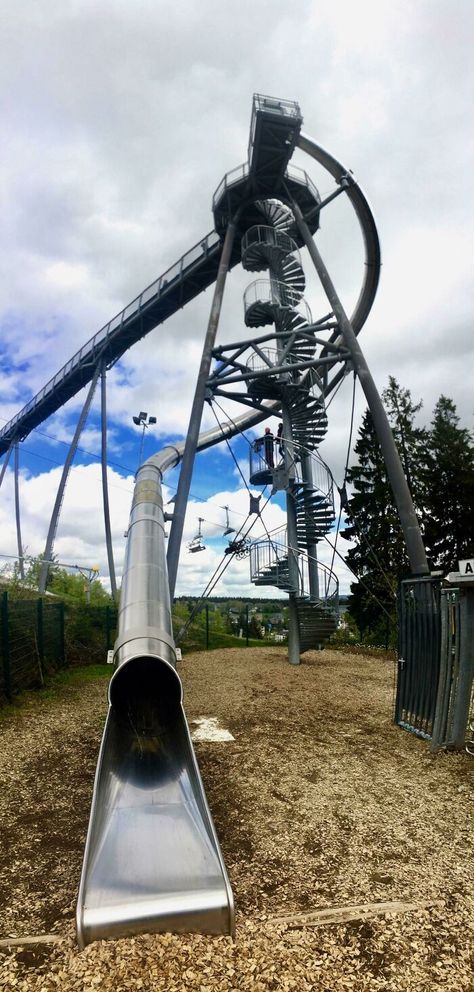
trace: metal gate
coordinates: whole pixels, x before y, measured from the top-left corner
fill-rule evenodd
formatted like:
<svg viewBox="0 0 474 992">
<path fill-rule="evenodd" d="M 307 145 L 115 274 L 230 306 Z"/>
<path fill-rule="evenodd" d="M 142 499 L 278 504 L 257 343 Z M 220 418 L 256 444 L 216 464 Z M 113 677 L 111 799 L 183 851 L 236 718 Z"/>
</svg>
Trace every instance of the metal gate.
<svg viewBox="0 0 474 992">
<path fill-rule="evenodd" d="M 462 748 L 466 743 L 469 752 L 470 724 L 470 713 L 474 668 L 473 616 L 474 606 L 471 595 L 465 589 L 453 588 L 444 588 L 441 593 L 441 605 L 442 609 L 440 667 L 435 718 L 432 735 L 431 750 L 435 751 L 441 748 Z"/>
<path fill-rule="evenodd" d="M 435 718 L 440 668 L 441 620 L 440 615 L 441 583 L 439 578 L 421 577 L 404 580 L 400 584 L 398 600 L 399 626 L 398 675 L 395 709 L 395 721 L 399 726 L 424 738 L 431 739 Z"/>
</svg>

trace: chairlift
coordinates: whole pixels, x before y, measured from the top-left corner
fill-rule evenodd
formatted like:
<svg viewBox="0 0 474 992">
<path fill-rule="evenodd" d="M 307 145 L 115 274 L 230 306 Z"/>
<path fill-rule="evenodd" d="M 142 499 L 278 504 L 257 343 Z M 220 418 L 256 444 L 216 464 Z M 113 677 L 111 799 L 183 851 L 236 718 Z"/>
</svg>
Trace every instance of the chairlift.
<svg viewBox="0 0 474 992">
<path fill-rule="evenodd" d="M 239 539 L 235 539 L 230 541 L 228 546 L 224 549 L 224 555 L 235 555 L 238 560 L 242 560 L 250 554 L 251 541 L 247 538 L 243 538 Z"/>
<path fill-rule="evenodd" d="M 190 541 L 188 545 L 188 549 L 190 553 L 195 553 L 206 550 L 206 548 L 202 542 L 202 536 L 201 525 L 205 518 L 198 518 L 199 526 L 197 535 Z"/>
<path fill-rule="evenodd" d="M 235 528 L 231 527 L 229 521 L 229 506 L 225 506 L 221 508 L 226 511 L 226 527 L 223 533 L 224 537 L 229 535 L 233 533 L 235 533 Z"/>
</svg>

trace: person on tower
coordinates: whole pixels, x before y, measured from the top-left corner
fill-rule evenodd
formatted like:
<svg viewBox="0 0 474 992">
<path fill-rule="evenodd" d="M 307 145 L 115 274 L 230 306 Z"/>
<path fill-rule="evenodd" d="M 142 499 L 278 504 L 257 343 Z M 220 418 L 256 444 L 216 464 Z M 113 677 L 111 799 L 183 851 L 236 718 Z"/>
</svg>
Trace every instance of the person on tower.
<svg viewBox="0 0 474 992">
<path fill-rule="evenodd" d="M 269 427 L 267 427 L 263 437 L 257 439 L 254 443 L 254 451 L 259 454 L 263 447 L 263 456 L 268 467 L 273 468 L 274 466 L 274 436 Z"/>
</svg>

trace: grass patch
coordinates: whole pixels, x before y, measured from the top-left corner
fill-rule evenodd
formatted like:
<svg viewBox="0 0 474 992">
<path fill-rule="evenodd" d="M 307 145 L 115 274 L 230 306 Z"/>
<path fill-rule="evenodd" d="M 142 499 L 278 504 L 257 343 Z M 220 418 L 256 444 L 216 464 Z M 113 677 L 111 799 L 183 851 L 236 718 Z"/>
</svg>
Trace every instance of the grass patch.
<svg viewBox="0 0 474 992">
<path fill-rule="evenodd" d="M 113 671 L 112 666 L 105 664 L 91 664 L 93 665 L 76 666 L 45 675 L 45 686 L 26 690 L 14 695 L 11 702 L 5 701 L 0 704 L 0 720 L 13 715 L 25 707 L 30 708 L 42 705 L 43 703 L 56 702 L 61 696 L 65 689 L 79 687 L 94 681 L 108 680 Z"/>
</svg>

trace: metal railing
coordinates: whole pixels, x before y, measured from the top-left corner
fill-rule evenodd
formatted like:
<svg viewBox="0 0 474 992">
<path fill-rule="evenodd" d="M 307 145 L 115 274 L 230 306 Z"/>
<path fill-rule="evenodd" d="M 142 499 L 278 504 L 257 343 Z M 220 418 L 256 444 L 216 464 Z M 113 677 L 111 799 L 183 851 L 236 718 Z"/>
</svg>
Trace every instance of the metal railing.
<svg viewBox="0 0 474 992">
<path fill-rule="evenodd" d="M 254 94 L 253 99 L 253 112 L 260 110 L 276 114 L 278 116 L 289 116 L 298 119 L 302 118 L 300 106 L 297 102 L 284 99 L 278 99 L 274 97 L 262 94 Z"/>
<path fill-rule="evenodd" d="M 276 580 L 273 584 L 278 587 L 278 581 L 285 582 L 288 578 L 288 563 L 287 530 L 283 529 L 273 532 L 268 537 L 252 542 L 250 549 L 250 577 L 252 582 L 269 576 L 270 571 Z"/>
<path fill-rule="evenodd" d="M 299 549 L 288 548 L 286 528 L 271 533 L 266 537 L 253 542 L 250 549 L 250 576 L 252 582 L 267 578 L 272 585 L 283 588 L 289 585 L 288 555 L 292 553 L 297 558 L 298 570 L 298 589 L 292 590 L 298 597 L 310 597 L 309 569 L 310 557 Z M 331 609 L 337 610 L 339 601 L 339 584 L 337 576 L 330 568 L 319 561 L 317 564 L 320 583 L 320 594 L 317 601 Z"/>
<path fill-rule="evenodd" d="M 305 462 L 305 477 L 303 477 L 301 462 L 300 460 L 303 449 L 298 445 L 293 442 L 294 452 L 300 457 L 295 463 L 296 481 L 300 483 L 310 483 L 325 499 L 334 511 L 334 487 L 332 474 L 325 462 L 319 456 L 316 452 L 304 450 Z"/>
<path fill-rule="evenodd" d="M 308 324 L 313 322 L 310 309 L 301 291 L 297 290 L 285 283 L 266 279 L 257 279 L 248 286 L 244 293 L 244 312 L 246 313 L 250 307 L 256 304 L 270 305 L 293 310 L 298 313 Z"/>
<path fill-rule="evenodd" d="M 290 367 L 301 362 L 301 356 L 298 351 L 290 352 L 282 358 L 282 353 L 287 341 L 283 339 L 282 343 L 281 352 L 275 348 L 259 348 L 259 352 L 253 352 L 248 356 L 246 363 L 248 370 L 257 374 L 275 368 L 281 368 L 286 365 Z M 293 343 L 292 347 L 297 349 L 298 343 L 304 344 L 305 339 L 301 338 Z M 291 332 L 288 332 L 287 337 L 290 337 Z M 308 339 L 308 346 L 311 344 Z"/>
<path fill-rule="evenodd" d="M 244 260 L 247 250 L 256 245 L 268 245 L 279 249 L 282 255 L 291 255 L 301 264 L 300 252 L 295 241 L 286 233 L 275 228 L 264 225 L 255 225 L 247 230 L 241 240 L 241 245 L 242 257 Z"/>
<path fill-rule="evenodd" d="M 134 317 L 165 291 L 169 291 L 182 277 L 183 273 L 210 251 L 221 243 L 218 233 L 212 232 L 195 245 L 138 296 L 104 326 L 75 353 L 72 357 L 45 385 L 0 431 L 0 438 L 13 433 L 15 425 L 47 396 L 53 392 L 60 382 L 90 354 L 101 349 L 110 337 L 132 317 Z"/>
<path fill-rule="evenodd" d="M 249 175 L 249 166 L 247 162 L 238 166 L 226 173 L 216 190 L 213 196 L 212 203 L 213 210 L 215 210 L 223 196 L 226 192 L 234 187 Z M 306 171 L 299 167 L 292 165 L 288 165 L 285 173 L 288 178 L 302 185 L 307 187 L 317 203 L 320 201 L 319 193 L 315 185 Z"/>
</svg>

